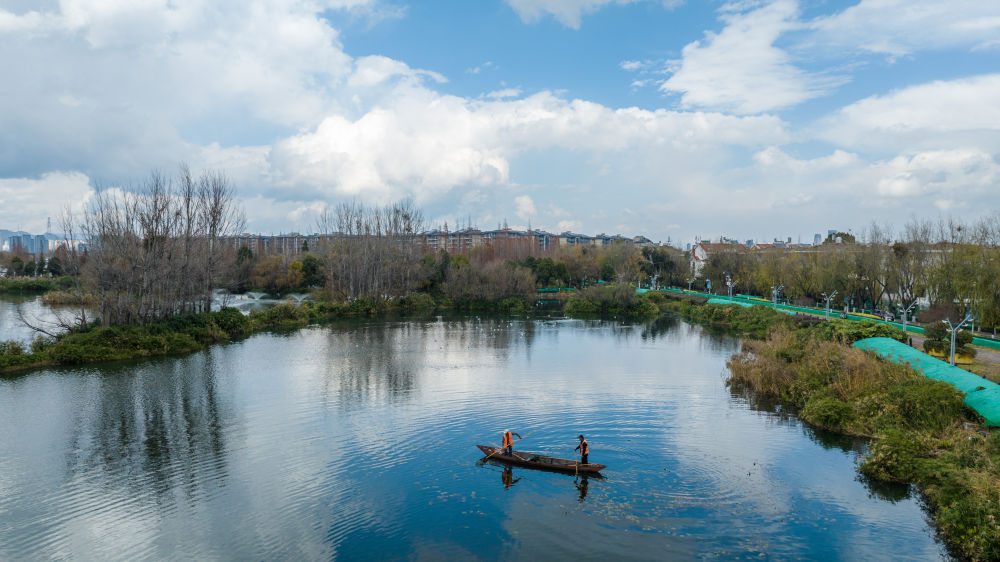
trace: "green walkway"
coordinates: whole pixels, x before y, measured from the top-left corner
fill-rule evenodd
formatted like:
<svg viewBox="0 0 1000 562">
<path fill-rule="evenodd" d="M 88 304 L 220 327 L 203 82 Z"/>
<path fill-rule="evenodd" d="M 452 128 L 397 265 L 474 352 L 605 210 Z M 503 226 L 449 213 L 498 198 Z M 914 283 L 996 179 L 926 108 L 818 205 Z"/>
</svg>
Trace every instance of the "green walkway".
<svg viewBox="0 0 1000 562">
<path fill-rule="evenodd" d="M 661 291 L 682 294 L 689 294 L 701 296 L 716 300 L 715 304 L 719 304 L 718 300 L 755 305 L 769 306 L 780 310 L 821 316 L 825 315 L 825 309 L 819 308 L 780 304 L 776 305 L 770 302 L 756 299 L 741 295 L 735 295 L 731 298 L 724 295 L 717 295 L 675 288 L 668 288 Z M 903 323 L 874 319 L 867 316 L 862 316 L 848 313 L 847 319 L 858 321 L 870 321 L 878 323 L 887 324 L 903 329 Z M 975 337 L 972 344 L 995 350 L 1000 350 L 1000 341 L 985 338 Z M 923 327 L 907 324 L 906 331 L 915 333 L 923 334 Z M 831 318 L 840 317 L 840 311 L 831 308 Z"/>
<path fill-rule="evenodd" d="M 869 338 L 853 343 L 854 347 L 873 352 L 882 357 L 899 364 L 908 364 L 930 378 L 947 382 L 965 394 L 965 404 L 984 417 L 988 426 L 1000 427 L 1000 385 L 956 367 L 900 342 L 887 338 Z"/>
</svg>

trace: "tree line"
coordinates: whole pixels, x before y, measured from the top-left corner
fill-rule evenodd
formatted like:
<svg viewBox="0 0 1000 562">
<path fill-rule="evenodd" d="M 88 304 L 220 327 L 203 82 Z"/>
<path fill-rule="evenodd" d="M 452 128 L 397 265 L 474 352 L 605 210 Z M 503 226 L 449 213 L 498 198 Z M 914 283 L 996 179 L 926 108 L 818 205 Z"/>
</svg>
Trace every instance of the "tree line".
<svg viewBox="0 0 1000 562">
<path fill-rule="evenodd" d="M 910 220 L 898 232 L 892 226 L 873 223 L 856 236 L 838 243 L 830 239 L 817 247 L 746 251 L 733 246 L 710 256 L 700 276 L 701 280 L 709 280 L 715 292 L 726 292 L 726 276 L 735 283 L 734 291 L 771 298 L 772 288 L 781 287 L 781 297 L 804 304 L 823 303 L 825 295 L 837 294 L 830 306 L 841 309 L 845 302 L 856 308 L 905 308 L 919 299 L 931 309 L 924 311 L 924 319 L 950 316 L 953 321 L 968 312 L 975 314 L 976 325 L 991 328 L 1000 325 L 1000 214 L 994 214 L 970 223 L 954 220 Z"/>
</svg>

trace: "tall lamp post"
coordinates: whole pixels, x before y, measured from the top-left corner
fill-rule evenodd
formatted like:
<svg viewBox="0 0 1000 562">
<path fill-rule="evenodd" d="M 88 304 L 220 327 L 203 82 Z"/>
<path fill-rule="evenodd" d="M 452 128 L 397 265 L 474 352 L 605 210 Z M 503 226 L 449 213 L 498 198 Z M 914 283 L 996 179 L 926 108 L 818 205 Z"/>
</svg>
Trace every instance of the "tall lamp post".
<svg viewBox="0 0 1000 562">
<path fill-rule="evenodd" d="M 949 356 L 950 360 L 950 365 L 955 366 L 956 364 L 955 356 L 956 338 L 957 333 L 962 331 L 962 328 L 971 320 L 970 316 L 966 315 L 962 322 L 957 325 L 953 325 L 949 319 L 941 321 L 948 326 L 947 330 L 950 334 L 950 352 Z"/>
<path fill-rule="evenodd" d="M 738 283 L 732 280 L 730 273 L 726 272 L 726 284 L 728 288 L 728 294 L 730 301 L 733 297 L 733 287 Z"/>
<path fill-rule="evenodd" d="M 918 301 L 914 300 L 910 305 L 903 309 L 903 324 L 904 334 L 907 330 L 909 316 L 911 311 L 916 307 Z"/>
<path fill-rule="evenodd" d="M 777 306 L 777 300 L 781 290 L 783 289 L 784 285 L 780 283 L 780 285 L 771 287 L 772 297 L 772 303 Z"/>
<path fill-rule="evenodd" d="M 830 304 L 832 300 L 836 295 L 839 292 L 835 290 L 831 294 L 827 295 L 827 293 L 821 293 L 825 301 L 825 305 L 826 319 L 829 320 L 830 318 Z"/>
</svg>

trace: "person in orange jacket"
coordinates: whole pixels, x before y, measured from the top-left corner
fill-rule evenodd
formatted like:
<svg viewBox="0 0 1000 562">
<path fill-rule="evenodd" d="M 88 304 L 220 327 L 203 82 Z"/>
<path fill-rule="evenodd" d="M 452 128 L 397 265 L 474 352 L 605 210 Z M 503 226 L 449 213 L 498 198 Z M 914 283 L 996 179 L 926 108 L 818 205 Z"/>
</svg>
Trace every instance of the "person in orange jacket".
<svg viewBox="0 0 1000 562">
<path fill-rule="evenodd" d="M 509 456 L 512 456 L 513 450 L 513 435 L 517 435 L 518 439 L 522 439 L 521 435 L 515 432 L 511 432 L 510 430 L 504 430 L 503 435 L 502 454 Z"/>
<path fill-rule="evenodd" d="M 582 433 L 579 437 L 580 444 L 573 450 L 580 450 L 581 454 L 581 464 L 588 464 L 589 446 Z"/>
</svg>

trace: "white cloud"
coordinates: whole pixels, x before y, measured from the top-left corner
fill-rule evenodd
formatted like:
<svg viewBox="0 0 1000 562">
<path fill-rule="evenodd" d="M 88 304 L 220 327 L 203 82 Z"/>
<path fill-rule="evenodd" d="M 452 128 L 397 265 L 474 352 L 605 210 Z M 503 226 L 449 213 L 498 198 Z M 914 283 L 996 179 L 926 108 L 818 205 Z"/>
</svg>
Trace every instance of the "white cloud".
<svg viewBox="0 0 1000 562">
<path fill-rule="evenodd" d="M 681 94 L 681 105 L 688 108 L 703 108 L 751 114 L 786 108 L 824 94 L 840 83 L 843 79 L 810 74 L 795 66 L 790 55 L 773 44 L 782 34 L 800 28 L 797 3 L 793 0 L 778 0 L 746 12 L 738 11 L 731 3 L 720 18 L 728 25 L 718 34 L 707 32 L 705 39 L 691 43 L 684 47 L 681 60 L 675 61 L 673 74 L 659 85 L 662 91 Z"/>
<path fill-rule="evenodd" d="M 447 77 L 383 56 L 349 57 L 322 11 L 330 7 L 378 11 L 373 2 L 228 1 L 209 5 L 186 0 L 107 4 L 65 2 L 48 12 L 0 13 L 0 63 L 7 73 L 0 94 L 0 146 L 0 186 L 0 227 L 56 214 L 47 201 L 83 201 L 90 179 L 109 182 L 139 178 L 183 160 L 194 169 L 225 169 L 246 203 L 251 229 L 265 231 L 310 230 L 320 209 L 348 196 L 376 203 L 412 195 L 432 216 L 489 226 L 508 217 L 559 230 L 617 231 L 616 224 L 655 238 L 724 223 L 731 233 L 744 226 L 756 237 L 761 224 L 803 224 L 807 230 L 832 212 L 857 217 L 861 224 L 892 208 L 996 208 L 996 154 L 1000 154 L 1000 74 L 918 85 L 859 101 L 798 132 L 778 116 L 617 108 L 546 91 L 527 96 L 512 87 L 470 98 L 442 94 L 434 88 Z M 774 46 L 776 38 L 818 32 L 801 24 L 794 1 L 730 4 L 721 11 L 725 29 L 689 46 L 667 82 L 682 93 L 682 105 L 752 114 L 792 105 L 821 91 L 825 81 L 796 69 L 794 57 Z M 567 20 L 608 3 L 542 3 L 535 6 L 543 16 L 559 8 Z M 620 65 L 645 81 L 663 82 L 662 63 L 626 61 Z M 823 157 L 799 159 L 788 144 L 820 140 L 834 144 Z M 620 210 L 625 201 L 642 201 L 630 215 Z M 989 20 L 966 23 L 991 28 Z"/>
<path fill-rule="evenodd" d="M 574 232 L 578 231 L 582 229 L 582 222 L 574 220 L 565 220 L 557 222 L 557 230 L 560 232 L 565 232 L 567 231 Z"/>
<path fill-rule="evenodd" d="M 737 117 L 714 114 L 651 111 L 629 108 L 616 110 L 583 100 L 566 101 L 546 91 L 523 99 L 490 101 L 466 99 L 438 94 L 420 85 L 400 84 L 372 110 L 353 120 L 335 114 L 328 117 L 315 129 L 275 143 L 270 157 L 270 171 L 279 183 L 290 187 L 315 186 L 316 194 L 362 196 L 385 200 L 411 195 L 424 202 L 457 187 L 502 186 L 510 183 L 510 158 L 527 151 L 545 149 L 578 151 L 616 160 L 629 160 L 638 152 L 658 155 L 661 160 L 665 149 L 679 155 L 721 150 L 724 145 L 758 146 L 763 143 L 782 143 L 789 138 L 782 121 L 773 117 Z"/>
<path fill-rule="evenodd" d="M 492 91 L 484 95 L 486 98 L 495 99 L 500 99 L 516 97 L 520 96 L 522 90 L 514 88 L 508 88 L 500 90 Z"/>
<path fill-rule="evenodd" d="M 514 200 L 517 217 L 525 221 L 530 220 L 530 218 L 537 215 L 535 204 L 531 197 L 527 195 L 522 195 L 514 198 Z"/>
<path fill-rule="evenodd" d="M 1000 164 L 990 155 L 975 149 L 954 149 L 919 153 L 911 156 L 900 156 L 873 166 L 872 171 L 877 178 L 876 191 L 879 196 L 898 198 L 928 195 L 958 194 L 971 198 L 985 190 L 995 187 L 1000 178 Z"/>
<path fill-rule="evenodd" d="M 488 61 L 478 66 L 467 68 L 466 73 L 475 75 L 479 74 L 484 71 L 490 69 L 497 69 L 496 65 L 492 61 Z"/>
<path fill-rule="evenodd" d="M 832 116 L 820 121 L 817 126 L 817 135 L 841 144 L 851 146 L 885 147 L 889 150 L 899 150 L 903 148 L 950 146 L 961 144 L 983 145 L 1000 151 L 1000 74 L 989 74 L 956 80 L 931 82 L 864 99 L 845 107 Z"/>
<path fill-rule="evenodd" d="M 988 153 L 975 148 L 924 151 L 877 161 L 869 161 L 839 150 L 827 156 L 804 160 L 797 159 L 775 147 L 771 147 L 754 155 L 754 170 L 744 175 L 744 184 L 761 186 L 762 199 L 767 199 L 765 193 L 772 192 L 774 204 L 810 203 L 862 209 L 902 206 L 906 209 L 928 208 L 942 198 L 962 198 L 970 204 L 988 207 L 994 186 L 1000 181 L 1000 162 Z M 891 222 L 905 219 L 893 216 L 880 218 Z M 809 192 L 799 191 L 808 185 Z"/>
<path fill-rule="evenodd" d="M 595 12 L 608 5 L 615 4 L 622 5 L 645 1 L 657 1 L 655 0 L 505 0 L 516 11 L 523 21 L 529 23 L 538 21 L 547 14 L 552 16 L 565 26 L 575 29 L 580 27 L 582 16 Z M 682 0 L 658 0 L 658 2 L 669 8 L 680 4 Z"/>
<path fill-rule="evenodd" d="M 347 85 L 354 88 L 368 88 L 380 85 L 391 79 L 407 78 L 413 80 L 419 80 L 424 77 L 428 77 L 439 83 L 448 81 L 444 76 L 438 73 L 429 71 L 412 69 L 404 63 L 384 56 L 366 56 L 355 59 L 355 69 L 347 81 Z"/>
<path fill-rule="evenodd" d="M 79 212 L 93 193 L 87 176 L 78 172 L 49 172 L 38 178 L 14 178 L 0 179 L 0 228 L 11 229 L 19 228 L 34 233 L 44 232 L 47 216 L 54 220 L 53 230 L 57 229 L 58 221 L 63 211 L 68 207 L 75 212 Z"/>
<path fill-rule="evenodd" d="M 995 47 L 1000 33 L 1000 3 L 981 0 L 951 0 L 945 3 L 938 0 L 861 0 L 857 4 L 831 16 L 819 18 L 809 25 L 816 32 L 813 41 L 830 47 L 856 49 L 888 55 L 894 57 L 909 54 L 920 50 L 962 47 L 976 49 Z"/>
</svg>

